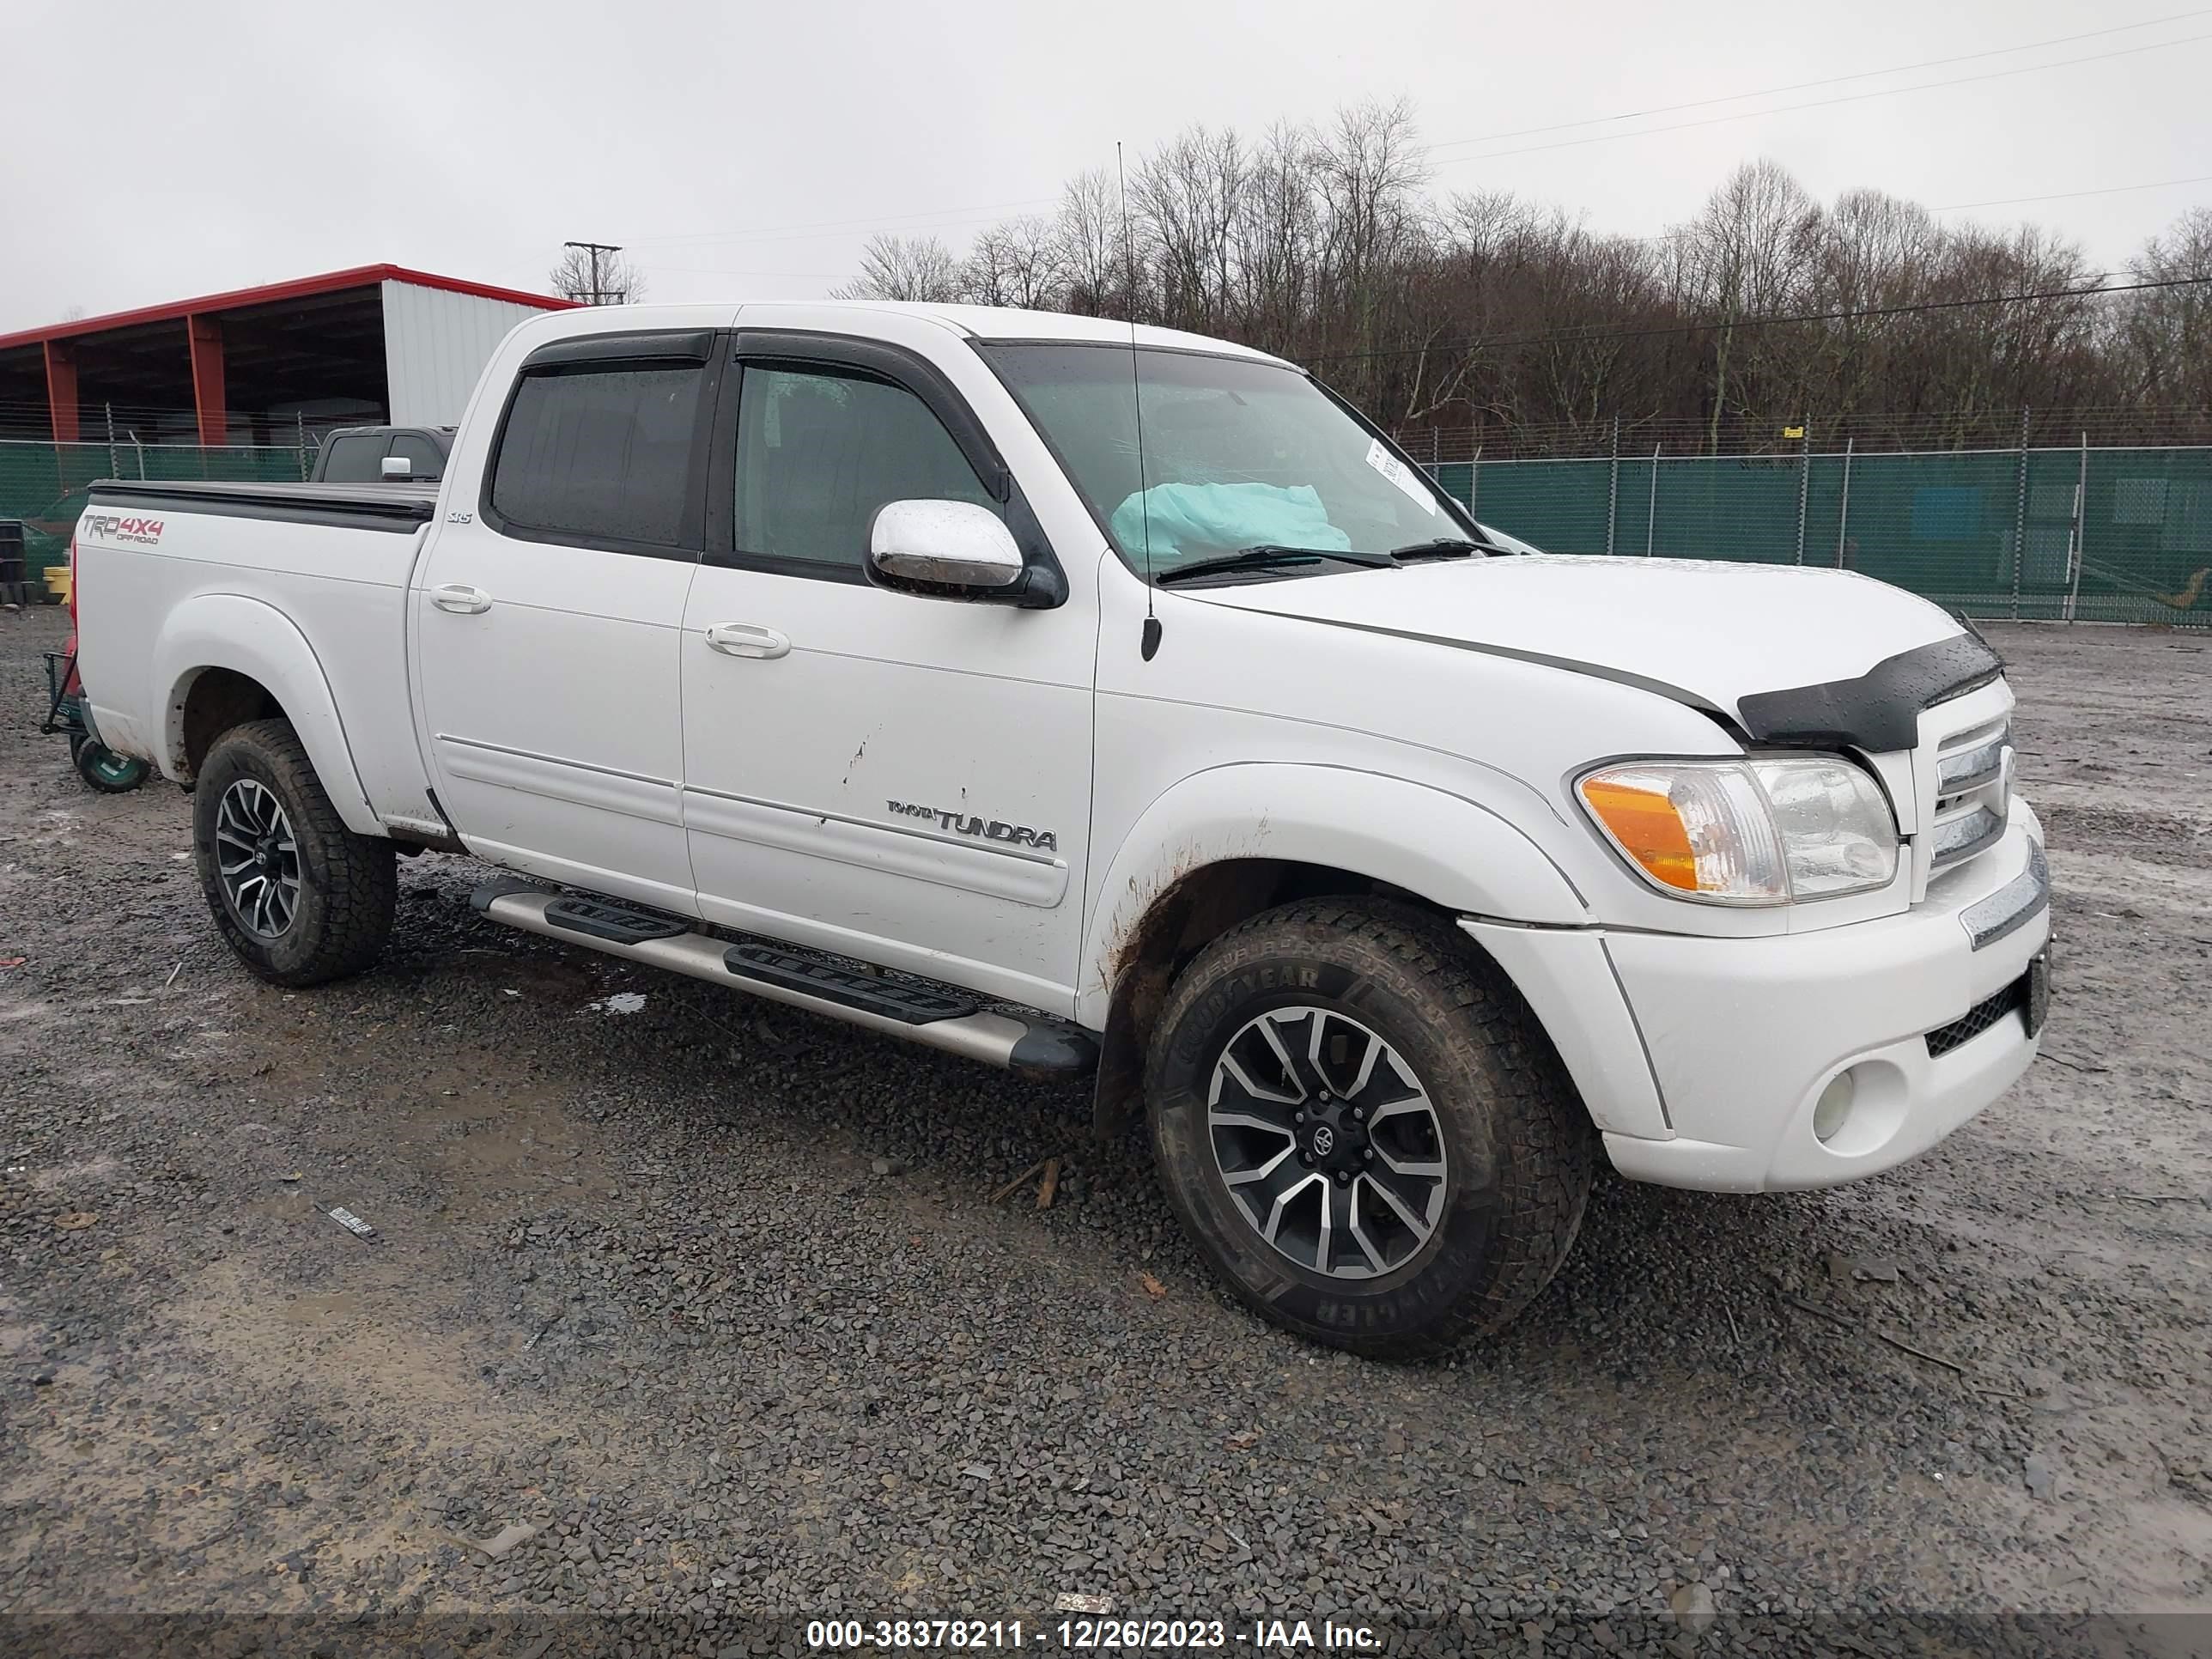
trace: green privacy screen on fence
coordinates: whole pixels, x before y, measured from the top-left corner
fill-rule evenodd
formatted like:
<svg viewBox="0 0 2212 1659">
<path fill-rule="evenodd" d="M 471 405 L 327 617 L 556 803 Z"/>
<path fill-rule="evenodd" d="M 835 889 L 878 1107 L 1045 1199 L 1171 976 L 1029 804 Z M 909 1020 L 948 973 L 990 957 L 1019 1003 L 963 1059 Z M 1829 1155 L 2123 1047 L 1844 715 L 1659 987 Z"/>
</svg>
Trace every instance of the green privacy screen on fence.
<svg viewBox="0 0 2212 1659">
<path fill-rule="evenodd" d="M 1439 481 L 1486 522 L 1552 551 L 1849 567 L 1978 617 L 2212 625 L 2212 451 L 2191 447 L 1548 460 L 1445 464 L 1434 469 Z"/>
<path fill-rule="evenodd" d="M 241 482 L 301 481 L 312 467 L 313 450 L 294 447 L 202 448 L 198 447 L 46 443 L 0 441 L 0 519 L 25 521 L 27 558 L 33 572 L 65 558 L 69 532 L 84 504 L 83 489 L 99 478 Z"/>
<path fill-rule="evenodd" d="M 1552 551 L 1848 567 L 1979 617 L 2212 625 L 2212 447 L 2068 449 L 1445 463 L 1432 469 L 1441 483 L 1486 521 Z M 87 483 L 100 477 L 276 481 L 303 479 L 312 465 L 313 449 L 9 442 L 0 442 L 0 519 L 26 520 L 33 568 L 61 559 Z"/>
</svg>

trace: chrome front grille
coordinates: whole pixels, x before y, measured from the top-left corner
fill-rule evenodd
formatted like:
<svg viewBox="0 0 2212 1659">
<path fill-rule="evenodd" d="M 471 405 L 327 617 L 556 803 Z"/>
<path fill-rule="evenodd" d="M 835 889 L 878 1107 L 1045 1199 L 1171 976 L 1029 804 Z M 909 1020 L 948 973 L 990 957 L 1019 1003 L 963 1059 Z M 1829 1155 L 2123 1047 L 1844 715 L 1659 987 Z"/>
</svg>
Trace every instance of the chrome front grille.
<svg viewBox="0 0 2212 1659">
<path fill-rule="evenodd" d="M 1931 873 L 1953 867 L 1993 846 L 2005 833 L 2014 763 L 2008 722 L 2000 722 L 1948 738 L 1938 752 L 1936 771 L 1936 808 L 1929 826 Z"/>
</svg>

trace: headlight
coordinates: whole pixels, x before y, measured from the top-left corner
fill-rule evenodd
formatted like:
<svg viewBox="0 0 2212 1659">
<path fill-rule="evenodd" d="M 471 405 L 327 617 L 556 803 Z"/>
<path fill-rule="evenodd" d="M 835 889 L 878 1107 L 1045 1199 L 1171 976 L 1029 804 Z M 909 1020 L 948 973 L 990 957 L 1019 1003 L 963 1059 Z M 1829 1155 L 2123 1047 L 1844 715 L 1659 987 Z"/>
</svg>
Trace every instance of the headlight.
<svg viewBox="0 0 2212 1659">
<path fill-rule="evenodd" d="M 1894 820 L 1878 785 L 1864 769 L 1840 759 L 1817 756 L 1726 762 L 1632 762 L 1607 766 L 1583 776 L 1577 792 L 1601 830 L 1645 878 L 1672 896 L 1717 903 L 1770 904 L 1842 895 L 1887 885 L 1897 872 L 1898 842 Z"/>
</svg>

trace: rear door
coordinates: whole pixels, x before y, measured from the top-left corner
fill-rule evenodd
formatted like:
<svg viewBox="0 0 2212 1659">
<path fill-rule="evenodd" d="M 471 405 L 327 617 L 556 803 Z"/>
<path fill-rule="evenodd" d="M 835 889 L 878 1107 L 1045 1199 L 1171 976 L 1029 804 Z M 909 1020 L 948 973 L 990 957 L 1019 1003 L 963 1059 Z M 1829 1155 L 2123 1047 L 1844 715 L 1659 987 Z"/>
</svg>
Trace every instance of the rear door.
<svg viewBox="0 0 2212 1659">
<path fill-rule="evenodd" d="M 717 370 L 712 331 L 592 335 L 556 342 L 530 355 L 509 394 L 475 503 L 452 496 L 414 601 L 422 712 L 442 805 L 473 852 L 529 872 L 689 914 L 696 910 L 681 813 L 680 622 L 702 544 L 704 459 Z"/>
</svg>

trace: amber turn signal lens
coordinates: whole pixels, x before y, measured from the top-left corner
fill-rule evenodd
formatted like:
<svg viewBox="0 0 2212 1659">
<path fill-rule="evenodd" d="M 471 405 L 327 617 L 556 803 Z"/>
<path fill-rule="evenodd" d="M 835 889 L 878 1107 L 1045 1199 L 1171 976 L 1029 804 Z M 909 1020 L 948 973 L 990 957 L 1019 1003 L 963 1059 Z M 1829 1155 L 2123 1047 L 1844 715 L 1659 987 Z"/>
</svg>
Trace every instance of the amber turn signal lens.
<svg viewBox="0 0 2212 1659">
<path fill-rule="evenodd" d="M 1579 789 L 1586 804 L 1625 853 L 1659 884 L 1687 892 L 1698 890 L 1697 860 L 1689 834 L 1667 792 L 1637 787 L 1601 774 L 1583 780 Z"/>
</svg>

